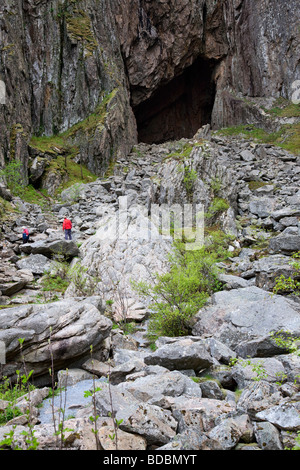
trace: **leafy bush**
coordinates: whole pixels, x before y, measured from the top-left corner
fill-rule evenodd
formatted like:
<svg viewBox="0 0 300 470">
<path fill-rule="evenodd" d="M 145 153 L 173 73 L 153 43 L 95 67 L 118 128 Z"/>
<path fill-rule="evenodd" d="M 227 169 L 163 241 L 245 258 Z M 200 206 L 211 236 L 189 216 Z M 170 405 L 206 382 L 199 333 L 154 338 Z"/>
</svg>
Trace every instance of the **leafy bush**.
<svg viewBox="0 0 300 470">
<path fill-rule="evenodd" d="M 208 209 L 206 216 L 209 219 L 213 219 L 223 212 L 227 210 L 230 207 L 228 202 L 224 199 L 217 197 L 215 198 L 214 198 L 211 204 Z"/>
<path fill-rule="evenodd" d="M 69 269 L 68 274 L 69 281 L 73 283 L 75 288 L 78 295 L 87 296 L 93 295 L 94 291 L 95 291 L 96 287 L 100 280 L 97 276 L 92 276 L 87 274 L 87 268 L 83 267 L 78 261 L 74 266 Z"/>
<path fill-rule="evenodd" d="M 295 270 L 293 274 L 287 278 L 283 275 L 282 275 L 275 279 L 275 285 L 272 292 L 276 294 L 281 293 L 288 293 L 296 295 L 300 295 L 300 251 L 292 256 L 293 260 L 290 264 Z"/>
<path fill-rule="evenodd" d="M 24 193 L 25 187 L 22 179 L 21 166 L 21 162 L 16 160 L 12 160 L 5 165 L 4 169 L 0 170 L 0 178 L 5 180 L 8 188 L 11 190 L 12 194 L 16 196 L 22 197 Z"/>
<path fill-rule="evenodd" d="M 9 406 L 2 412 L 0 412 L 0 425 L 3 425 L 14 418 L 23 414 L 17 407 L 13 407 Z"/>
<path fill-rule="evenodd" d="M 59 276 L 55 274 L 46 274 L 41 283 L 43 292 L 53 292 L 53 291 L 57 292 L 64 293 L 70 283 L 68 279 L 64 279 Z"/>
<path fill-rule="evenodd" d="M 27 394 L 29 390 L 33 390 L 34 386 L 30 384 L 28 390 L 28 385 L 24 384 L 22 377 L 20 378 L 18 374 L 18 381 L 13 386 L 7 376 L 1 377 L 0 386 L 0 400 L 3 400 L 9 402 L 8 407 L 0 413 L 0 425 L 2 425 L 14 418 L 23 414 L 18 408 L 15 404 L 17 399 Z"/>
<path fill-rule="evenodd" d="M 183 180 L 187 194 L 190 198 L 192 195 L 194 185 L 198 177 L 196 170 L 190 168 L 186 166 L 184 168 L 184 178 Z"/>
<path fill-rule="evenodd" d="M 221 289 L 221 284 L 218 279 L 219 270 L 216 265 L 216 262 L 227 257 L 227 250 L 223 248 L 216 252 L 213 248 L 213 240 L 209 244 L 196 251 L 191 251 L 185 250 L 184 245 L 179 243 L 174 245 L 174 252 L 170 255 L 169 262 L 170 269 L 168 273 L 164 274 L 156 274 L 153 284 L 149 284 L 145 282 L 132 283 L 137 292 L 143 297 L 151 299 L 150 307 L 152 311 L 148 327 L 149 336 L 154 340 L 159 336 L 183 336 L 190 333 L 192 319 L 195 315 L 206 303 L 210 295 Z"/>
</svg>

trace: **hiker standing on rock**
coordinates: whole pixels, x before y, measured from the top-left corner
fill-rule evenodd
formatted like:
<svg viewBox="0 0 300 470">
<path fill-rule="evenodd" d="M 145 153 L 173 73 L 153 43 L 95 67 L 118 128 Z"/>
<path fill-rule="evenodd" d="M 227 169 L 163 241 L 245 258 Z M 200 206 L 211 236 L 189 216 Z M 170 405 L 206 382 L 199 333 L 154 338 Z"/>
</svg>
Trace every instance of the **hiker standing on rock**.
<svg viewBox="0 0 300 470">
<path fill-rule="evenodd" d="M 28 243 L 29 239 L 29 232 L 27 228 L 26 227 L 22 227 L 23 232 L 22 235 L 23 240 L 23 244 Z"/>
<path fill-rule="evenodd" d="M 66 217 L 65 216 L 63 223 L 63 230 L 65 233 L 65 239 L 68 240 L 72 240 L 72 235 L 71 231 L 72 227 L 72 222 Z"/>
</svg>

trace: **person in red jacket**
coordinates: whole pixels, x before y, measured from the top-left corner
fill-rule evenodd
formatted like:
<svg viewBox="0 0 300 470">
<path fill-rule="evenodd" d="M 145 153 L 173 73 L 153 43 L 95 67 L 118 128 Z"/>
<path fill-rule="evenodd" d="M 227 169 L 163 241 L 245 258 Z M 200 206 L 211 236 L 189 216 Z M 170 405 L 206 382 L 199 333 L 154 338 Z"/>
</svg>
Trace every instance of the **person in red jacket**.
<svg viewBox="0 0 300 470">
<path fill-rule="evenodd" d="M 63 230 L 65 233 L 65 239 L 68 240 L 72 240 L 72 232 L 71 234 L 72 228 L 72 223 L 66 216 L 63 222 Z"/>
<path fill-rule="evenodd" d="M 23 232 L 22 235 L 23 240 L 23 244 L 28 243 L 29 239 L 29 232 L 27 228 L 26 227 L 22 227 Z"/>
</svg>

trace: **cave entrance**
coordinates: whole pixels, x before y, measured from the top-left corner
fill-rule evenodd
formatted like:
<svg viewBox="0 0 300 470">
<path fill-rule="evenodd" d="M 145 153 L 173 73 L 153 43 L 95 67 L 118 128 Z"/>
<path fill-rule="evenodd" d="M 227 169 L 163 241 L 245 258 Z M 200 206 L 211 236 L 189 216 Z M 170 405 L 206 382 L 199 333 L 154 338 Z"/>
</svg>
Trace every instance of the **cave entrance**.
<svg viewBox="0 0 300 470">
<path fill-rule="evenodd" d="M 176 77 L 166 85 L 158 89 L 152 97 L 137 106 L 134 110 L 137 123 L 139 142 L 158 144 L 163 142 L 185 138 L 191 138 L 200 127 L 211 122 L 211 116 L 215 98 L 215 85 L 213 79 L 213 72 L 217 61 L 198 58 L 194 64 L 187 68 L 180 76 Z"/>
</svg>

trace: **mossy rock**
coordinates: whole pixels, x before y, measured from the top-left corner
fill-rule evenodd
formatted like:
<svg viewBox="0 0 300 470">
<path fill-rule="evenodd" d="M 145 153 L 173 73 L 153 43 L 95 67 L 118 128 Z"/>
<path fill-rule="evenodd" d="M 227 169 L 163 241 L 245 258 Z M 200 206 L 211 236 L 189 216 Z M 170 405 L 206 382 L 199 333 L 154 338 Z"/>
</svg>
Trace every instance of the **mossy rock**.
<svg viewBox="0 0 300 470">
<path fill-rule="evenodd" d="M 67 30 L 70 38 L 78 42 L 83 43 L 85 49 L 88 56 L 93 54 L 93 52 L 97 49 L 98 45 L 94 35 L 92 29 L 91 21 L 89 17 L 84 11 L 80 10 L 75 12 L 74 15 L 68 14 L 66 17 Z"/>
</svg>

